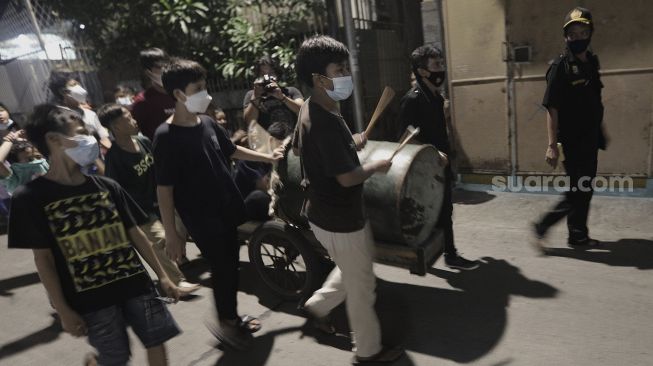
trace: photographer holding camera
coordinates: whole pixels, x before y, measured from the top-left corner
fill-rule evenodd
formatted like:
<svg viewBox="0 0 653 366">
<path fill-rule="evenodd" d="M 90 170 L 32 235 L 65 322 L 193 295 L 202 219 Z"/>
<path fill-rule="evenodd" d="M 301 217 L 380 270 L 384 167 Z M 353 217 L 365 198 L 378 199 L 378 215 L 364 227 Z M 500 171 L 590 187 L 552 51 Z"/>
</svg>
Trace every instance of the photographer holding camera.
<svg viewBox="0 0 653 366">
<path fill-rule="evenodd" d="M 281 87 L 278 83 L 278 70 L 275 62 L 270 56 L 264 56 L 256 62 L 255 66 L 257 78 L 254 82 L 254 86 L 252 90 L 248 91 L 243 101 L 244 109 L 243 117 L 248 127 L 252 122 L 256 122 L 267 130 L 272 123 L 281 122 L 287 124 L 291 130 L 295 127 L 298 111 L 304 102 L 302 93 L 296 87 Z"/>
</svg>

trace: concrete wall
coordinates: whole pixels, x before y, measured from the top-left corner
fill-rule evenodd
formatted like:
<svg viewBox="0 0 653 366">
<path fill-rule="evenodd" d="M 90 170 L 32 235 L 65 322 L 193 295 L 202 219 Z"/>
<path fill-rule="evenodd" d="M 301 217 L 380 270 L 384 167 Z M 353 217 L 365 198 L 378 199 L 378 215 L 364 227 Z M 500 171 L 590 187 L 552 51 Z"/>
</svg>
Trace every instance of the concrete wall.
<svg viewBox="0 0 653 366">
<path fill-rule="evenodd" d="M 580 5 L 591 9 L 594 17 L 596 30 L 592 42 L 593 49 L 600 57 L 604 82 L 603 99 L 606 110 L 604 121 L 610 137 L 610 149 L 600 154 L 599 172 L 603 174 L 626 174 L 651 177 L 653 148 L 651 126 L 653 122 L 653 30 L 649 17 L 653 12 L 653 2 L 645 0 L 625 0 L 617 2 L 609 0 L 574 1 L 560 0 L 543 2 L 538 0 L 443 0 L 444 17 L 453 110 L 453 121 L 457 135 L 459 155 L 467 158 L 458 164 L 461 172 L 510 172 L 511 163 L 509 118 L 505 93 L 507 86 L 507 65 L 502 59 L 502 43 L 508 41 L 513 45 L 531 45 L 533 49 L 532 63 L 515 65 L 515 125 L 517 174 L 550 172 L 543 160 L 546 144 L 545 111 L 540 105 L 545 88 L 544 75 L 550 61 L 565 48 L 561 28 L 564 16 L 573 6 Z"/>
<path fill-rule="evenodd" d="M 452 118 L 457 142 L 458 169 L 496 172 L 507 172 L 510 164 L 508 141 L 508 128 L 505 87 L 506 64 L 502 61 L 501 45 L 505 38 L 505 26 L 503 18 L 503 2 L 499 0 L 443 0 L 443 9 L 445 28 L 445 43 L 450 84 L 451 88 L 450 93 L 452 102 Z M 498 80 L 479 83 L 467 81 L 480 78 L 494 78 Z"/>
</svg>

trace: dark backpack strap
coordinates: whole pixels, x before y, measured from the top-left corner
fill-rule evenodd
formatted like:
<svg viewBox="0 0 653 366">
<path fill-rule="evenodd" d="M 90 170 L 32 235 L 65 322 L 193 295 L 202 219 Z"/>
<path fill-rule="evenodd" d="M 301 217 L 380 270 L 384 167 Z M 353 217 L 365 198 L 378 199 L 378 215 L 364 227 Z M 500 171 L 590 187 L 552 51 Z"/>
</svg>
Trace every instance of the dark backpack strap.
<svg viewBox="0 0 653 366">
<path fill-rule="evenodd" d="M 297 125 L 298 131 L 298 148 L 300 153 L 299 156 L 301 172 L 301 179 L 302 177 L 301 183 L 302 189 L 307 190 L 309 183 L 305 169 L 303 161 L 303 141 L 304 127 L 301 118 L 304 112 L 307 107 L 310 100 L 310 96 L 300 108 L 298 115 L 299 116 Z"/>
<path fill-rule="evenodd" d="M 306 173 L 305 168 L 303 161 L 303 140 L 304 128 L 302 120 L 303 113 L 309 113 L 304 109 L 307 109 L 310 101 L 310 96 L 304 103 L 300 109 L 298 116 L 297 129 L 298 127 L 298 144 L 299 156 L 301 175 L 301 180 L 300 185 L 304 194 L 304 198 L 301 209 L 300 213 L 300 217 L 307 218 L 307 214 L 308 200 L 307 194 L 310 183 Z"/>
</svg>

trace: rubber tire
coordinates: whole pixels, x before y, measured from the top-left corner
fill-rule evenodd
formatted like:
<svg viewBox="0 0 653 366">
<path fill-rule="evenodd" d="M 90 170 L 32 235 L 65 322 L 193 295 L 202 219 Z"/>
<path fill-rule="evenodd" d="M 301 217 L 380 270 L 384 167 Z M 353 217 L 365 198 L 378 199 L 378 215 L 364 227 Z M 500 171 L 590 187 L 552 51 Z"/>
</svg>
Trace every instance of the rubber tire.
<svg viewBox="0 0 653 366">
<path fill-rule="evenodd" d="M 310 245 L 305 237 L 295 228 L 281 221 L 271 220 L 261 225 L 253 234 L 248 243 L 248 248 L 249 260 L 254 266 L 265 286 L 282 299 L 289 301 L 296 301 L 308 298 L 317 289 L 321 286 L 326 276 L 326 270 L 328 267 L 320 256 Z M 289 291 L 282 288 L 275 283 L 266 272 L 270 270 L 264 266 L 261 254 L 261 244 L 268 236 L 275 236 L 284 240 L 297 250 L 299 254 L 303 259 L 306 266 L 306 273 L 304 283 L 294 291 Z M 266 244 L 272 244 L 267 241 Z"/>
</svg>

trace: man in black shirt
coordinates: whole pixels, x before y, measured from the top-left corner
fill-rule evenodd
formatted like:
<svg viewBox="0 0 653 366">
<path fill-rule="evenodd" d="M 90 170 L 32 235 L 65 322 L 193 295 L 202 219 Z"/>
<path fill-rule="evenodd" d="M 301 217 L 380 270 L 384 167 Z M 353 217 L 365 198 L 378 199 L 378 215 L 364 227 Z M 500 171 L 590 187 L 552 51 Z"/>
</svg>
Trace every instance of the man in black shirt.
<svg viewBox="0 0 653 366">
<path fill-rule="evenodd" d="M 257 78 L 254 83 L 253 89 L 248 91 L 244 97 L 243 106 L 244 110 L 243 117 L 248 127 L 252 122 L 256 122 L 267 130 L 273 123 L 278 122 L 287 124 L 289 129 L 294 128 L 299 110 L 304 102 L 302 93 L 296 87 L 281 87 L 279 84 L 276 62 L 267 55 L 258 60 L 255 66 Z"/>
<path fill-rule="evenodd" d="M 563 199 L 534 226 L 535 233 L 540 249 L 542 240 L 550 227 L 566 216 L 569 231 L 568 244 L 572 246 L 595 246 L 599 242 L 590 238 L 587 223 L 590 203 L 593 193 L 593 180 L 596 176 L 598 149 L 606 149 L 606 137 L 603 130 L 603 107 L 601 99 L 601 91 L 603 85 L 600 79 L 598 58 L 588 50 L 593 30 L 592 14 L 586 8 L 576 7 L 566 15 L 563 32 L 567 46 L 566 52 L 553 61 L 547 72 L 547 87 L 542 105 L 547 108 L 548 145 L 545 159 L 550 165 L 556 167 L 559 156 L 557 144 L 561 144 L 564 150 L 565 159 L 563 163 L 570 182 L 570 186 Z"/>
<path fill-rule="evenodd" d="M 416 78 L 416 85 L 401 99 L 400 114 L 400 124 L 405 129 L 409 124 L 420 128 L 420 132 L 416 137 L 417 141 L 435 146 L 440 152 L 441 163 L 446 164 L 445 173 L 445 183 L 442 206 L 436 227 L 444 231 L 444 251 L 445 263 L 448 267 L 464 270 L 470 270 L 478 267 L 478 262 L 467 260 L 458 253 L 454 243 L 452 190 L 453 186 L 453 173 L 447 157 L 450 152 L 450 148 L 444 111 L 444 99 L 440 93 L 440 88 L 445 79 L 444 59 L 440 50 L 432 46 L 423 46 L 414 50 L 411 56 L 413 72 Z"/>
<path fill-rule="evenodd" d="M 328 252 L 336 266 L 321 289 L 317 290 L 305 303 L 304 309 L 316 318 L 318 324 L 325 325 L 329 312 L 346 299 L 347 312 L 356 343 L 356 362 L 392 362 L 401 356 L 402 349 L 382 347 L 380 325 L 374 309 L 375 299 L 375 278 L 372 266 L 373 260 L 373 239 L 363 211 L 363 182 L 376 172 L 386 173 L 392 163 L 388 160 L 371 161 L 361 166 L 356 151 L 364 147 L 366 140 L 364 134 L 352 135 L 340 113 L 338 102 L 348 98 L 354 89 L 348 65 L 348 49 L 341 43 L 327 36 L 317 36 L 305 41 L 298 52 L 296 67 L 299 79 L 312 88 L 312 96 L 301 108 L 292 146 L 299 151 L 309 184 L 307 216 L 313 233 Z M 327 331 L 332 331 L 332 327 L 321 327 Z"/>
</svg>

